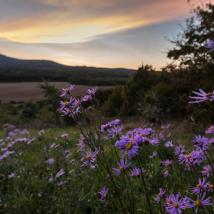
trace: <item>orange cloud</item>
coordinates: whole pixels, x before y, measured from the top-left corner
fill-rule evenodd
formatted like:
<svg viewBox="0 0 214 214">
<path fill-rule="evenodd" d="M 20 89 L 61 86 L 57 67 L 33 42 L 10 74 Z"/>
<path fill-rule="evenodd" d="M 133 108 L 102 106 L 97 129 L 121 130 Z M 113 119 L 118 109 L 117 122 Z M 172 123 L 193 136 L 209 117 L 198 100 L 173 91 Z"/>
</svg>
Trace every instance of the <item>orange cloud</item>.
<svg viewBox="0 0 214 214">
<path fill-rule="evenodd" d="M 1 29 L 0 36 L 11 40 L 23 42 L 77 42 L 84 41 L 91 37 L 101 34 L 127 29 L 138 26 L 142 26 L 176 19 L 187 14 L 189 10 L 186 0 L 175 1 L 169 0 L 153 0 L 149 1 L 129 0 L 108 0 L 110 1 L 102 0 L 41 0 L 37 1 L 30 0 L 28 3 L 30 8 L 29 2 L 36 2 L 47 7 L 51 6 L 50 10 L 47 9 L 46 14 L 42 9 L 42 13 L 38 8 L 35 14 L 29 17 L 24 15 L 19 19 L 12 19 L 13 15 L 12 13 L 10 20 L 1 19 L 0 24 Z M 25 12 L 20 9 L 20 13 Z M 22 2 L 25 0 L 17 0 Z M 198 3 L 198 0 L 193 1 Z"/>
</svg>

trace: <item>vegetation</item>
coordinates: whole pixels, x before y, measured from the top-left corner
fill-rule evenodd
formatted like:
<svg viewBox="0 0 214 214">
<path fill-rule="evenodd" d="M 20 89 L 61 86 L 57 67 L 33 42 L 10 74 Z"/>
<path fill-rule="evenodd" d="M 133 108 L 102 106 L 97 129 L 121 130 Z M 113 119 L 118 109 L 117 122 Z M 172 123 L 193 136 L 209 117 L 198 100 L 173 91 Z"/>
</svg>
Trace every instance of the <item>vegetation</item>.
<svg viewBox="0 0 214 214">
<path fill-rule="evenodd" d="M 67 66 L 55 63 L 50 61 L 38 60 L 20 60 L 0 55 L 0 82 L 20 82 L 49 80 L 50 81 L 66 81 L 70 82 L 74 84 L 95 85 L 122 85 L 126 83 L 129 78 L 133 75 L 134 71 L 130 69 L 116 68 L 99 68 L 82 66 Z"/>
<path fill-rule="evenodd" d="M 187 25 L 185 30 L 174 43 L 176 47 L 169 51 L 168 56 L 173 59 L 177 60 L 176 64 L 171 64 L 164 67 L 161 71 L 157 71 L 150 66 L 146 65 L 141 67 L 129 82 L 122 90 L 115 89 L 104 104 L 103 109 L 106 116 L 114 116 L 141 115 L 146 118 L 152 121 L 160 121 L 164 119 L 181 119 L 188 117 L 192 120 L 210 123 L 213 122 L 214 114 L 214 108 L 208 104 L 197 108 L 197 110 L 188 104 L 188 98 L 193 90 L 201 88 L 205 90 L 212 90 L 214 79 L 214 51 L 211 51 L 203 45 L 206 41 L 214 35 L 214 4 L 209 4 L 204 8 L 197 8 L 193 17 L 187 21 Z M 119 98 L 118 102 L 115 102 L 115 93 Z"/>
</svg>

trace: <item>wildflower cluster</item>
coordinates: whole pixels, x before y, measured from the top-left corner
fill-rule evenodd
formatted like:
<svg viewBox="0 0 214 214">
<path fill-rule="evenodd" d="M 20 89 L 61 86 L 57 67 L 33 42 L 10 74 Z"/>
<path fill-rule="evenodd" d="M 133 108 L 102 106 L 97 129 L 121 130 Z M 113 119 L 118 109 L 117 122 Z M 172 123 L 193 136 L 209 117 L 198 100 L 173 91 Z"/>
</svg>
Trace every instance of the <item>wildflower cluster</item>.
<svg viewBox="0 0 214 214">
<path fill-rule="evenodd" d="M 150 128 L 136 128 L 124 134 L 122 122 L 118 119 L 116 119 L 103 124 L 97 129 L 88 129 L 84 130 L 82 125 L 79 143 L 77 144 L 80 155 L 80 166 L 83 170 L 85 168 L 93 169 L 99 181 L 102 176 L 104 182 L 97 189 L 98 198 L 102 203 L 114 206 L 113 204 L 119 204 L 118 210 L 122 212 L 136 213 L 136 209 L 147 209 L 149 213 L 156 213 L 159 211 L 172 214 L 185 212 L 187 210 L 194 210 L 196 213 L 201 210 L 208 210 L 212 209 L 213 187 L 213 163 L 210 162 L 213 140 L 214 129 L 212 125 L 205 131 L 204 135 L 197 135 L 193 140 L 192 148 L 187 149 L 181 144 L 174 143 L 171 139 L 170 131 L 171 127 L 169 124 L 162 126 L 160 131 Z M 200 89 L 199 92 L 193 92 L 197 96 L 191 97 L 191 103 L 210 102 L 214 101 L 214 93 L 206 93 Z M 182 179 L 181 172 L 186 180 L 179 192 L 179 188 L 173 189 L 176 185 L 180 186 L 176 179 Z M 145 198 L 144 206 L 135 198 L 135 193 L 140 197 Z M 86 97 L 79 100 L 81 104 L 83 100 L 91 101 L 91 96 L 89 99 L 87 92 Z M 71 106 L 70 112 L 76 111 L 75 107 Z M 193 175 L 192 179 L 188 179 L 190 171 Z M 106 142 L 107 140 L 116 142 L 113 144 Z M 159 193 L 155 195 L 157 187 L 159 189 Z M 161 180 L 157 177 L 161 175 Z M 155 185 L 152 184 L 155 179 Z M 125 202 L 126 199 L 130 203 Z"/>
<path fill-rule="evenodd" d="M 97 90 L 96 88 L 90 89 L 88 89 L 85 95 L 84 95 L 79 99 L 72 96 L 72 92 L 76 86 L 72 85 L 67 88 L 63 88 L 60 97 L 63 99 L 60 101 L 60 105 L 59 112 L 64 116 L 66 116 L 74 118 L 78 117 L 82 112 L 84 110 L 88 110 L 88 107 L 92 101 L 94 97 Z"/>
</svg>

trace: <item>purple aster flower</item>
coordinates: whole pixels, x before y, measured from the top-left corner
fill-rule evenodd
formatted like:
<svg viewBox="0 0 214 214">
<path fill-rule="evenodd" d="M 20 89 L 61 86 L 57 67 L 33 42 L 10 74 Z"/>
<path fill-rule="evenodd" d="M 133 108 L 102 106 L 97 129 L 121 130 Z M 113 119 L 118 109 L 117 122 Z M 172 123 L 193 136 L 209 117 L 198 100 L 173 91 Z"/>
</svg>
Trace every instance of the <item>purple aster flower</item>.
<svg viewBox="0 0 214 214">
<path fill-rule="evenodd" d="M 86 91 L 86 94 L 93 96 L 95 95 L 97 91 L 97 87 L 93 88 L 91 88 Z"/>
<path fill-rule="evenodd" d="M 106 200 L 107 195 L 109 191 L 109 188 L 108 188 L 104 186 L 105 187 L 101 188 L 102 189 L 98 192 L 100 201 L 102 201 L 102 202 Z"/>
<path fill-rule="evenodd" d="M 74 90 L 75 86 L 74 85 L 70 85 L 70 86 L 66 88 L 62 88 L 62 92 L 60 96 L 64 98 L 70 98 L 71 95 L 73 90 Z"/>
<path fill-rule="evenodd" d="M 77 99 L 73 97 L 72 98 L 71 96 L 69 101 L 61 101 L 60 104 L 59 112 L 64 116 L 74 117 L 78 115 L 80 112 L 80 100 Z"/>
<path fill-rule="evenodd" d="M 192 204 L 191 207 L 194 207 L 197 214 L 199 212 L 197 211 L 201 208 L 208 206 L 212 206 L 212 201 L 211 197 L 206 197 L 206 196 L 205 192 L 204 194 L 201 194 L 197 195 L 197 199 L 195 200 L 191 200 L 192 203 L 190 204 Z"/>
<path fill-rule="evenodd" d="M 208 184 L 205 178 L 201 179 L 200 180 L 199 178 L 198 183 L 192 190 L 192 193 L 197 195 L 198 194 L 204 193 L 205 192 L 210 191 L 210 189 L 209 182 Z"/>
<path fill-rule="evenodd" d="M 159 139 L 155 138 L 151 139 L 149 141 L 151 145 L 158 145 L 160 143 Z"/>
<path fill-rule="evenodd" d="M 165 207 L 166 208 L 166 212 L 170 214 L 181 214 L 183 210 L 184 210 L 191 207 L 190 203 L 190 199 L 187 197 L 181 197 L 181 194 L 179 193 L 175 195 L 174 194 L 170 194 L 170 196 L 166 198 Z"/>
<path fill-rule="evenodd" d="M 145 172 L 144 168 L 133 168 L 130 173 L 130 176 L 134 177 L 138 177 L 143 173 Z"/>
<path fill-rule="evenodd" d="M 55 176 L 55 178 L 58 178 L 64 175 L 65 173 L 64 169 L 60 169 Z"/>
<path fill-rule="evenodd" d="M 175 155 L 178 156 L 184 153 L 185 150 L 183 145 L 179 144 L 181 145 L 176 146 L 175 149 Z"/>
<path fill-rule="evenodd" d="M 85 94 L 87 95 L 84 95 L 81 99 L 81 103 L 83 104 L 90 103 L 92 100 L 93 99 L 91 95 Z"/>
<path fill-rule="evenodd" d="M 122 150 L 123 153 L 128 154 L 128 157 L 131 158 L 135 157 L 138 153 L 139 151 L 139 147 L 134 141 L 130 141 L 132 140 L 126 136 L 122 136 L 122 138 L 118 141 L 116 141 L 115 146 L 116 147 L 117 147 Z"/>
<path fill-rule="evenodd" d="M 205 151 L 208 149 L 209 145 L 209 138 L 204 137 L 199 135 L 200 136 L 196 136 L 193 141 L 197 149 L 198 148 L 202 150 Z"/>
<path fill-rule="evenodd" d="M 123 128 L 120 120 L 119 119 L 115 119 L 115 120 L 109 122 L 105 124 L 101 125 L 101 132 L 106 133 L 107 137 L 107 139 L 109 139 L 119 136 L 121 133 Z"/>
<path fill-rule="evenodd" d="M 86 146 L 85 141 L 86 141 L 85 137 L 81 134 L 80 133 L 79 143 L 77 145 L 79 151 L 81 152 L 85 150 Z"/>
<path fill-rule="evenodd" d="M 46 161 L 48 165 L 53 165 L 55 162 L 56 161 L 52 158 L 50 158 Z"/>
<path fill-rule="evenodd" d="M 10 156 L 10 155 L 14 153 L 14 151 L 7 151 L 3 153 L 0 157 L 0 161 L 4 160 L 5 159 Z"/>
<path fill-rule="evenodd" d="M 192 167 L 199 165 L 204 161 L 205 157 L 205 155 L 203 151 L 201 150 L 193 150 L 191 153 L 187 154 L 185 154 L 183 153 L 178 156 L 179 163 L 183 165 L 184 165 L 184 166 L 187 170 L 191 170 Z"/>
<path fill-rule="evenodd" d="M 204 43 L 204 47 L 211 50 L 212 51 L 214 51 L 214 40 L 210 39 L 209 39 Z"/>
<path fill-rule="evenodd" d="M 168 169 L 164 169 L 163 172 L 163 177 L 166 178 L 170 176 L 169 170 Z"/>
<path fill-rule="evenodd" d="M 81 155 L 83 155 L 83 158 L 82 156 L 81 161 L 84 163 L 80 166 L 83 167 L 88 166 L 93 169 L 94 168 L 95 168 L 96 157 L 98 153 L 98 152 L 96 149 L 94 152 L 90 151 L 86 151 L 86 153 Z"/>
<path fill-rule="evenodd" d="M 171 148 L 174 147 L 174 143 L 173 145 L 172 141 L 168 141 L 163 145 L 167 148 Z"/>
<path fill-rule="evenodd" d="M 170 167 L 168 166 L 172 165 L 172 161 L 170 160 L 164 160 L 160 162 L 162 163 L 161 164 L 165 167 Z"/>
<path fill-rule="evenodd" d="M 161 189 L 160 187 L 159 192 L 154 198 L 154 201 L 155 199 L 156 203 L 161 203 L 159 202 L 163 199 L 165 199 L 166 194 L 166 190 L 162 188 Z"/>
<path fill-rule="evenodd" d="M 211 125 L 210 128 L 209 126 L 205 132 L 207 134 L 214 134 L 214 125 Z"/>
<path fill-rule="evenodd" d="M 204 168 L 201 170 L 201 173 L 203 176 L 208 178 L 212 176 L 213 172 L 212 171 L 212 166 L 210 165 L 206 165 L 202 167 Z M 213 167 L 214 169 L 214 164 Z"/>
<path fill-rule="evenodd" d="M 130 166 L 128 165 L 126 160 L 124 159 L 123 159 L 118 162 L 118 166 L 113 168 L 112 169 L 113 173 L 117 176 L 118 176 Z"/>
<path fill-rule="evenodd" d="M 205 92 L 201 89 L 197 90 L 199 91 L 193 91 L 194 96 L 192 96 L 188 97 L 193 100 L 188 102 L 192 104 L 195 103 L 199 103 L 209 101 L 214 101 L 214 92 L 205 93 L 207 92 Z"/>
</svg>

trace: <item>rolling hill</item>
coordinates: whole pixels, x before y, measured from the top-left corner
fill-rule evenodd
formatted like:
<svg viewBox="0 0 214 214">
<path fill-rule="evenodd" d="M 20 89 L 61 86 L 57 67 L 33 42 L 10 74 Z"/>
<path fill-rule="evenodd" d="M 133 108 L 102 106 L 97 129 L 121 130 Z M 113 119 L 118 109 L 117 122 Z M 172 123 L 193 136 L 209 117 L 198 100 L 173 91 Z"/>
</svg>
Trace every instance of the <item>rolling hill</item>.
<svg viewBox="0 0 214 214">
<path fill-rule="evenodd" d="M 51 61 L 47 60 L 28 60 L 18 59 L 10 57 L 4 55 L 0 55 L 0 82 L 15 82 L 38 81 L 44 80 L 55 81 L 69 81 L 76 84 L 86 84 L 107 85 L 124 84 L 133 74 L 135 70 L 122 68 L 104 68 L 81 66 L 68 66 Z"/>
</svg>

